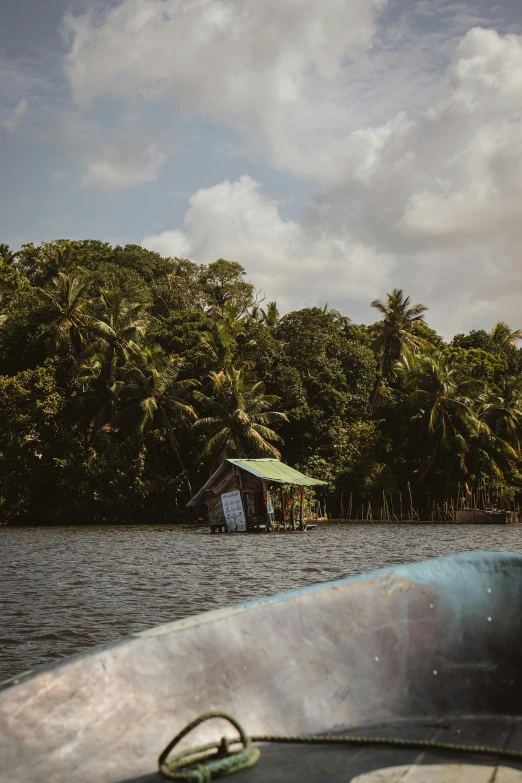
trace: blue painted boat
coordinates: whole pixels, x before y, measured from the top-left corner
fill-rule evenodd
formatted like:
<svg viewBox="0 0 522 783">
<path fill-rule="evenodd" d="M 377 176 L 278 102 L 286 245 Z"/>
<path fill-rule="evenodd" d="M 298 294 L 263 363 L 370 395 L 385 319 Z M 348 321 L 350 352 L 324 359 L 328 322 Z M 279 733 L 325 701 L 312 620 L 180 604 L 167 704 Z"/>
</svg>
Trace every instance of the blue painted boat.
<svg viewBox="0 0 522 783">
<path fill-rule="evenodd" d="M 522 749 L 522 555 L 478 551 L 385 569 L 358 577 L 314 586 L 160 626 L 10 680 L 0 690 L 0 782 L 5 783 L 158 783 L 157 758 L 170 739 L 199 713 L 222 709 L 234 716 L 251 735 L 356 735 L 493 747 L 518 752 Z M 522 764 L 497 754 L 453 753 L 435 747 L 323 744 L 264 743 L 258 763 L 230 779 L 245 783 L 280 780 L 430 783 L 435 780 L 510 783 L 522 780 Z M 209 720 L 185 741 L 197 744 L 221 737 L 224 723 Z"/>
</svg>

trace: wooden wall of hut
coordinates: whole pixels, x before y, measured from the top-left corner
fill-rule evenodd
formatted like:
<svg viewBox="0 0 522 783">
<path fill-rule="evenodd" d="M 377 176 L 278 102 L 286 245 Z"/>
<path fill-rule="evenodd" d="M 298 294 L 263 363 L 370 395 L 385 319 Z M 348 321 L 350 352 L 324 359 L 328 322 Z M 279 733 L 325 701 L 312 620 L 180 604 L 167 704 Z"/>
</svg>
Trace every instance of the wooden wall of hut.
<svg viewBox="0 0 522 783">
<path fill-rule="evenodd" d="M 221 499 L 222 494 L 237 490 L 241 491 L 247 526 L 265 522 L 265 512 L 263 502 L 263 483 L 261 479 L 232 465 L 226 472 L 219 477 L 214 485 L 206 491 L 204 501 L 208 510 L 208 522 L 210 526 L 225 526 L 225 521 Z"/>
</svg>

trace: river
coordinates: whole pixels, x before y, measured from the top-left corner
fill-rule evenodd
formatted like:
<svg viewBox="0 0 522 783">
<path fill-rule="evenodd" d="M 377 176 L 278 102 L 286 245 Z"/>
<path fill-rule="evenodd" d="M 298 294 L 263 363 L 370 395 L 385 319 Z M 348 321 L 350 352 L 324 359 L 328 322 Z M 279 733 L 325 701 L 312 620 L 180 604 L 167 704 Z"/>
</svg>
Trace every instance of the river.
<svg viewBox="0 0 522 783">
<path fill-rule="evenodd" d="M 319 582 L 353 575 L 386 566 L 475 549 L 522 551 L 522 526 L 390 525 L 375 524 L 367 525 L 325 525 L 306 533 L 263 535 L 211 535 L 206 529 L 159 525 L 136 526 L 20 528 L 0 527 L 0 681 L 32 668 L 145 628 L 200 612 Z"/>
</svg>

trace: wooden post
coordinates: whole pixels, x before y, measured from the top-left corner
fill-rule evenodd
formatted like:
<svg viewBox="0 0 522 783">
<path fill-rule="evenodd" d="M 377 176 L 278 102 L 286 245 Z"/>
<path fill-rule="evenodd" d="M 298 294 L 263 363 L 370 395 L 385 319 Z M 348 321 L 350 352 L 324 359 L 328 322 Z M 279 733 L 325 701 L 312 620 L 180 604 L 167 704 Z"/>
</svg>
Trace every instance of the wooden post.
<svg viewBox="0 0 522 783">
<path fill-rule="evenodd" d="M 245 504 L 243 492 L 241 472 L 241 468 L 237 466 L 239 480 L 240 494 L 241 502 L 245 519 L 246 526 L 247 530 L 249 526 L 249 521 L 247 515 L 247 510 Z"/>
<path fill-rule="evenodd" d="M 301 530 L 305 531 L 304 512 L 304 487 L 302 486 L 300 490 L 300 526 Z"/>
<path fill-rule="evenodd" d="M 262 480 L 263 498 L 264 502 L 265 512 L 265 532 L 268 532 L 272 530 L 272 521 L 269 513 L 267 507 L 267 491 L 268 493 L 266 482 L 263 478 Z"/>
<path fill-rule="evenodd" d="M 281 483 L 280 488 L 280 500 L 281 506 L 282 520 L 283 530 L 286 530 L 286 526 L 284 508 L 284 501 L 283 486 Z"/>
<path fill-rule="evenodd" d="M 293 484 L 291 487 L 291 500 L 290 515 L 291 529 L 294 530 L 296 529 L 295 522 L 295 508 L 294 489 L 295 489 Z"/>
</svg>

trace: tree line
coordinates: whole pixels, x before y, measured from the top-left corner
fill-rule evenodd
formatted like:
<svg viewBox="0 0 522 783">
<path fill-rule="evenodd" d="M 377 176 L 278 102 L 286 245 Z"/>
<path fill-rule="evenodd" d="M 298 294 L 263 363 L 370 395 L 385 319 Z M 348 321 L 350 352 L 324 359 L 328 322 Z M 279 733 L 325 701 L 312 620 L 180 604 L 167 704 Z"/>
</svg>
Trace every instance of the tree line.
<svg viewBox="0 0 522 783">
<path fill-rule="evenodd" d="M 445 341 L 426 323 L 427 306 L 414 303 L 398 288 L 373 303 L 377 321 L 368 327 L 327 306 L 296 310 L 281 317 L 276 302 L 268 302 L 252 287 L 241 264 L 221 259 L 207 265 L 164 257 L 135 245 L 113 247 L 105 242 L 59 240 L 14 250 L 0 244 L 0 523 L 125 523 L 182 520 L 186 501 L 225 457 L 274 456 L 328 483 L 327 504 L 334 517 L 349 496 L 354 509 L 380 503 L 383 496 L 397 509 L 408 494 L 417 509 L 469 495 L 484 504 L 513 507 L 521 494 L 522 354 L 517 346 L 522 334 L 501 321 L 490 331 L 476 330 Z"/>
</svg>

